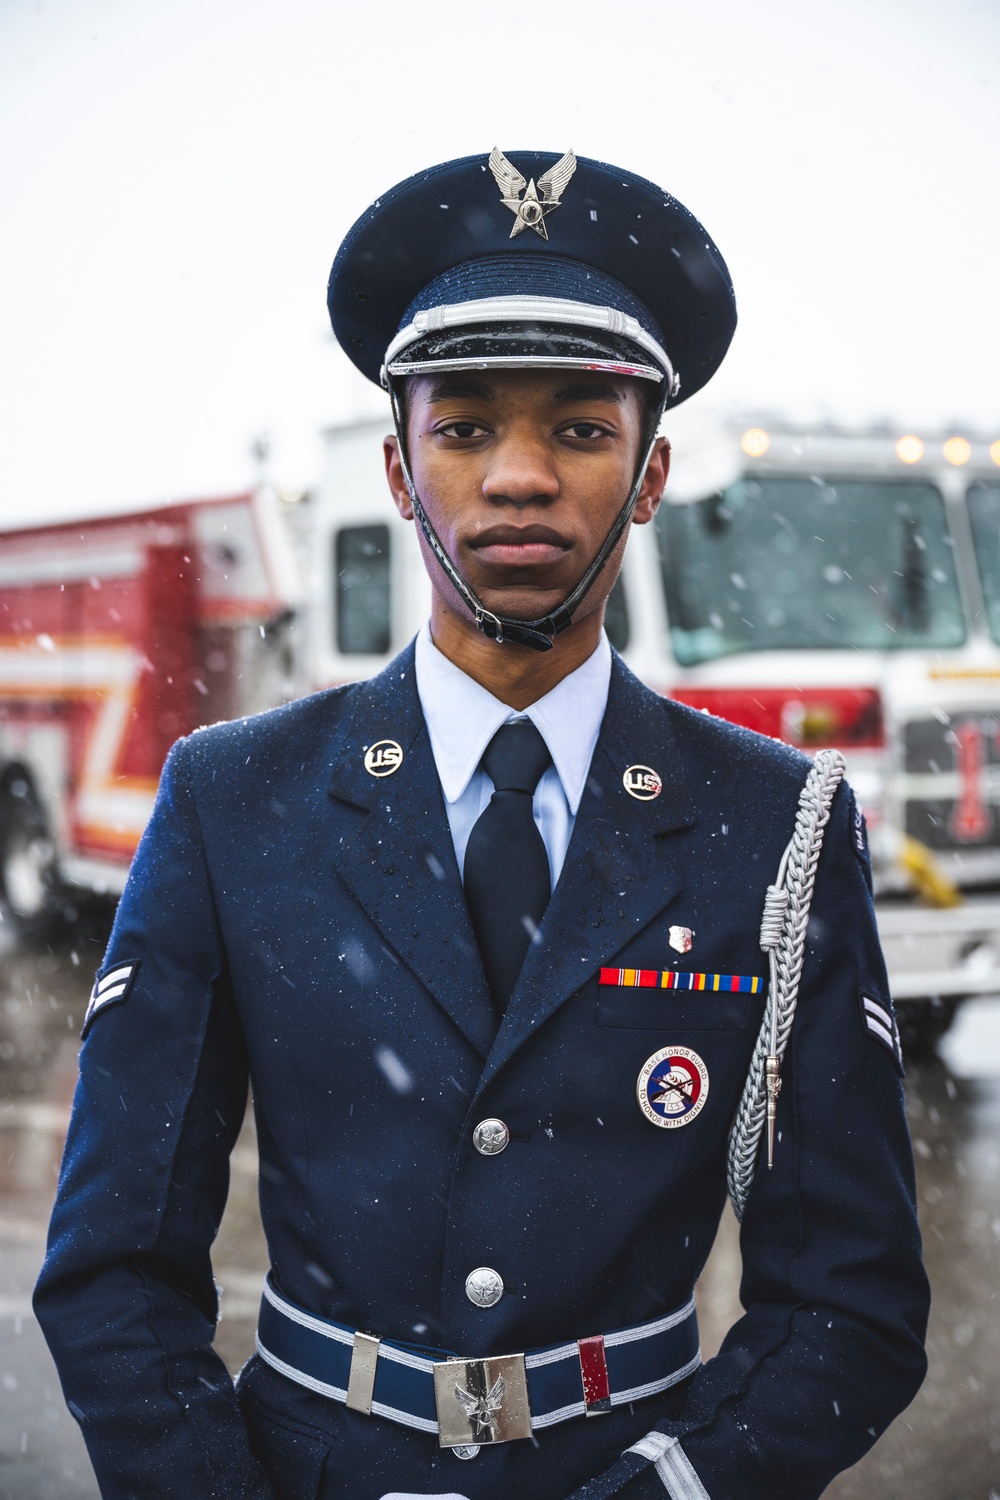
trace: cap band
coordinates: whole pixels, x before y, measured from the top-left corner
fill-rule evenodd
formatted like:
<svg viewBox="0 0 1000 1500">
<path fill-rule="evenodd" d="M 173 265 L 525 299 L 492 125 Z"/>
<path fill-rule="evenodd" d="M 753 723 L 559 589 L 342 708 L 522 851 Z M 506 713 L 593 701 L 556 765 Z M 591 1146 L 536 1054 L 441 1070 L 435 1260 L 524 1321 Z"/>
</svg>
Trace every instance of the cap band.
<svg viewBox="0 0 1000 1500">
<path fill-rule="evenodd" d="M 419 373 L 415 367 L 396 366 L 396 359 L 406 348 L 429 333 L 477 324 L 501 323 L 543 323 L 567 325 L 604 332 L 626 338 L 654 359 L 665 378 L 670 395 L 675 395 L 679 385 L 671 360 L 660 343 L 632 316 L 615 309 L 559 298 L 523 296 L 502 296 L 441 305 L 417 312 L 410 323 L 396 334 L 387 348 L 383 370 L 383 384 L 387 374 Z M 523 356 L 536 365 L 552 365 L 551 358 Z M 576 368 L 603 368 L 588 361 Z M 496 357 L 492 362 L 499 365 L 505 361 Z M 428 367 L 435 369 L 443 367 L 436 363 Z"/>
<path fill-rule="evenodd" d="M 426 333 L 407 346 L 388 367 L 389 377 L 458 371 L 539 369 L 603 372 L 619 376 L 641 378 L 663 386 L 663 369 L 644 361 L 640 348 L 622 335 L 560 323 L 527 323 L 506 321 L 476 324 Z"/>
<path fill-rule="evenodd" d="M 532 355 L 508 356 L 478 356 L 471 354 L 464 357 L 418 360 L 413 362 L 397 361 L 385 368 L 389 377 L 435 373 L 443 371 L 498 368 L 507 369 L 571 369 L 612 374 L 625 377 L 642 378 L 659 383 L 664 379 L 663 372 L 648 365 L 588 357 Z"/>
</svg>

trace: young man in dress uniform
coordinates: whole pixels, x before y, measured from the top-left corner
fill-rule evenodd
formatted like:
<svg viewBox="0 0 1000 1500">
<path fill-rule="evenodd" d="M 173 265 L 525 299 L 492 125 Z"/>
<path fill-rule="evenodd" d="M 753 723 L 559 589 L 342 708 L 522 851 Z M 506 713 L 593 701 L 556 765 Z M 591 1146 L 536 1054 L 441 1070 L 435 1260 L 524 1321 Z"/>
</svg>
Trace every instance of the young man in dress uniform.
<svg viewBox="0 0 1000 1500">
<path fill-rule="evenodd" d="M 651 521 L 667 475 L 668 445 L 654 436 L 663 411 L 699 390 L 720 364 L 736 324 L 730 279 L 717 248 L 685 207 L 635 174 L 571 155 L 495 152 L 438 166 L 394 188 L 361 217 L 340 249 L 329 286 L 333 329 L 355 364 L 392 394 L 398 435 L 386 443 L 389 486 L 401 515 L 416 522 L 434 593 L 430 626 L 378 677 L 189 737 L 172 749 L 88 1010 L 79 1089 L 36 1307 L 107 1500 L 375 1500 L 403 1495 L 532 1500 L 809 1500 L 865 1452 L 920 1385 L 926 1306 L 895 1025 L 875 928 L 862 820 L 834 765 L 814 771 L 794 750 L 659 698 L 612 654 L 601 624 L 630 525 Z M 226 1200 L 228 1162 L 251 1078 L 261 1154 L 261 1209 L 271 1257 L 255 1355 L 234 1384 L 211 1347 L 218 1308 L 208 1253 Z M 727 1164 L 742 1227 L 744 1314 L 714 1360 L 701 1364 L 692 1296 L 727 1198 Z"/>
</svg>

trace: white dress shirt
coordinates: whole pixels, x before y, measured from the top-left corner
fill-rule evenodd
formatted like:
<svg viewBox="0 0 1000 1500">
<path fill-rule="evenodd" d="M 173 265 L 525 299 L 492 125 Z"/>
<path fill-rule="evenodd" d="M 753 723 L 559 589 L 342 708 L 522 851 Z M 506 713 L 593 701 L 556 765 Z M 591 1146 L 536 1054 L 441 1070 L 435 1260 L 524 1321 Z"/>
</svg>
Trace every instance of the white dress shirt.
<svg viewBox="0 0 1000 1500">
<path fill-rule="evenodd" d="M 603 631 L 593 655 L 535 703 L 519 713 L 500 701 L 443 655 L 433 643 L 427 623 L 416 638 L 415 668 L 417 688 L 443 792 L 459 869 L 463 872 L 465 853 L 471 830 L 492 797 L 493 783 L 479 763 L 495 732 L 510 719 L 527 718 L 536 725 L 550 752 L 553 764 L 543 773 L 533 799 L 533 814 L 547 850 L 553 890 L 561 871 L 606 708 L 611 672 L 611 648 Z"/>
</svg>

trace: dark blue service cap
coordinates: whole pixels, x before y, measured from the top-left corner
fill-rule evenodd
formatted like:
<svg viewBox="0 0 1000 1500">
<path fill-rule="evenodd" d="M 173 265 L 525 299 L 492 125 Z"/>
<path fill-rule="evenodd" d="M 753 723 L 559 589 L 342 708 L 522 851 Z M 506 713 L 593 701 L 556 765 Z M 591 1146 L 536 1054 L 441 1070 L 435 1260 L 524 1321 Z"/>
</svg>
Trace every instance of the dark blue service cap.
<svg viewBox="0 0 1000 1500">
<path fill-rule="evenodd" d="M 510 158 L 495 148 L 489 156 L 467 157 L 427 169 L 393 188 L 362 215 L 342 242 L 331 273 L 327 302 L 335 335 L 353 363 L 372 381 L 448 368 L 529 367 L 602 369 L 663 383 L 668 404 L 675 405 L 701 388 L 718 368 L 732 339 L 737 319 L 732 284 L 722 256 L 701 225 L 683 205 L 647 180 L 610 165 L 565 153 L 514 152 Z"/>
</svg>

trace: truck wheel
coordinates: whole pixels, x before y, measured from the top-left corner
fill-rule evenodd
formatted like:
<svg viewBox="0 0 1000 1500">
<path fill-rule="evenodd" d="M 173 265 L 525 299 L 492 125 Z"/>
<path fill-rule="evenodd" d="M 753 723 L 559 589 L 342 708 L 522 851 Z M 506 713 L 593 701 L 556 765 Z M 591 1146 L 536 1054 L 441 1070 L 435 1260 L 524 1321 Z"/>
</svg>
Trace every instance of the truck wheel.
<svg viewBox="0 0 1000 1500">
<path fill-rule="evenodd" d="M 914 1058 L 927 1058 L 934 1055 L 938 1043 L 950 1027 L 962 998 L 950 996 L 945 998 L 934 998 L 901 1002 L 896 1007 L 897 1022 L 904 1054 Z"/>
<path fill-rule="evenodd" d="M 58 925 L 62 914 L 62 902 L 55 861 L 55 850 L 45 819 L 30 784 L 18 777 L 8 785 L 0 799 L 0 888 L 5 906 L 14 927 L 22 938 L 37 941 L 50 936 Z"/>
</svg>

